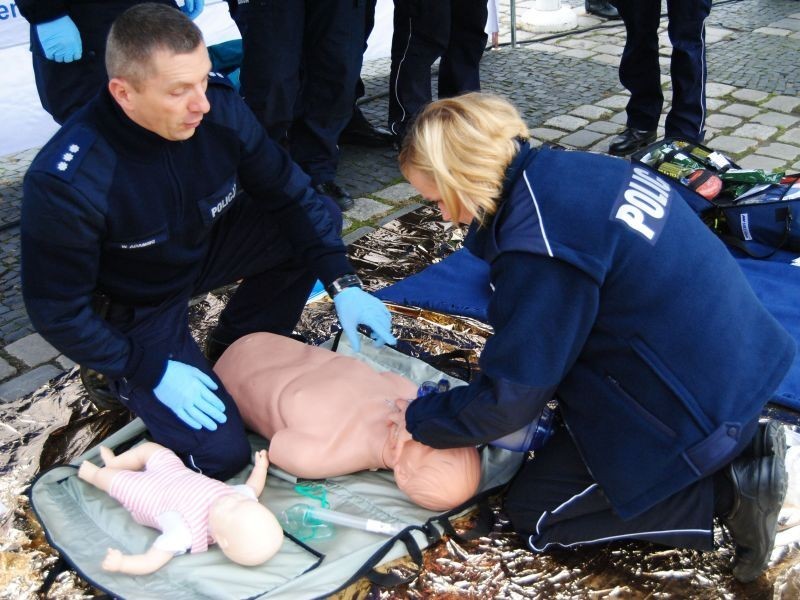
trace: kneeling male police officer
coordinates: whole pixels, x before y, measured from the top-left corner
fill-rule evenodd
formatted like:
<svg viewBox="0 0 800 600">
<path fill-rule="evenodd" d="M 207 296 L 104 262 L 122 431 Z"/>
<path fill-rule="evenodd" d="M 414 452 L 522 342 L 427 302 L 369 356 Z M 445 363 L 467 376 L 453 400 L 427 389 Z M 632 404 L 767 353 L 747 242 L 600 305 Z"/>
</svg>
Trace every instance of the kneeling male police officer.
<svg viewBox="0 0 800 600">
<path fill-rule="evenodd" d="M 212 477 L 228 478 L 249 461 L 249 448 L 239 413 L 188 329 L 188 301 L 193 295 L 242 279 L 212 332 L 206 350 L 212 360 L 238 337 L 256 331 L 290 334 L 317 276 L 327 285 L 346 333 L 352 337 L 359 323 L 369 326 L 377 343 L 393 342 L 389 312 L 379 300 L 361 290 L 340 237 L 341 213 L 331 200 L 314 192 L 308 178 L 280 147 L 273 143 L 227 80 L 213 73 L 201 33 L 188 17 L 171 7 L 146 2 L 129 9 L 114 22 L 107 45 L 108 87 L 65 123 L 34 160 L 25 178 L 21 228 L 23 294 L 31 320 L 42 336 L 74 361 L 103 373 L 122 402 L 144 420 L 154 440 L 174 450 L 189 465 Z M 110 301 L 104 319 L 91 308 L 99 292 Z"/>
</svg>

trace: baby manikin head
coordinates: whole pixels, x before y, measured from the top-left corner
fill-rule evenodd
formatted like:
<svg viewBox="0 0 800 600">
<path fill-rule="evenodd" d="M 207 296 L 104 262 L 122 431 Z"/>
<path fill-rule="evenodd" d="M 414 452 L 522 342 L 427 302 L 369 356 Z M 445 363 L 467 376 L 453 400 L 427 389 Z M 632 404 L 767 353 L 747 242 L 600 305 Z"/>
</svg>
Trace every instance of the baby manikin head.
<svg viewBox="0 0 800 600">
<path fill-rule="evenodd" d="M 435 449 L 413 440 L 409 440 L 404 443 L 394 468 L 394 474 L 397 485 L 413 502 L 427 509 L 439 511 L 451 509 L 466 501 L 476 494 L 480 482 L 481 470 L 480 460 L 477 450 L 473 447 L 445 449 Z"/>
<path fill-rule="evenodd" d="M 212 506 L 209 516 L 210 530 L 218 546 L 231 561 L 244 566 L 254 566 L 264 563 L 277 553 L 283 541 L 283 531 L 276 518 L 269 509 L 256 500 L 234 493 L 219 498 Z"/>
</svg>

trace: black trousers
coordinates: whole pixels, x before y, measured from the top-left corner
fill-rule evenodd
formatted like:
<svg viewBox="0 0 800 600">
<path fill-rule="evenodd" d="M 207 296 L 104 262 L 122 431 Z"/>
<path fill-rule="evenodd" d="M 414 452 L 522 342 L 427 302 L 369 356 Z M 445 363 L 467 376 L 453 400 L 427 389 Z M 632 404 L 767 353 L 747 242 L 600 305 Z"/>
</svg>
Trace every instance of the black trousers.
<svg viewBox="0 0 800 600">
<path fill-rule="evenodd" d="M 394 25 L 391 54 L 390 89 L 388 125 L 391 132 L 402 138 L 410 121 L 432 98 L 430 69 L 436 59 L 441 58 L 439 69 L 438 96 L 442 98 L 480 89 L 479 65 L 488 37 L 484 31 L 488 15 L 487 2 L 483 0 L 395 0 Z"/>
<path fill-rule="evenodd" d="M 615 540 L 634 539 L 675 547 L 709 550 L 713 548 L 714 491 L 712 476 L 702 479 L 631 519 L 625 520 L 616 515 L 606 497 L 587 469 L 566 427 L 559 423 L 552 438 L 532 459 L 526 462 L 512 483 L 505 499 L 505 509 L 516 530 L 533 551 L 545 551 L 554 546 L 563 547 L 604 543 Z"/>
<path fill-rule="evenodd" d="M 236 5 L 233 14 L 243 38 L 243 59 L 241 69 L 241 93 L 272 139 L 288 145 L 293 159 L 311 176 L 313 185 L 334 179 L 338 164 L 338 138 L 352 115 L 355 90 L 361 67 L 364 41 L 364 0 L 251 0 Z"/>
<path fill-rule="evenodd" d="M 168 348 L 170 359 L 190 364 L 209 375 L 220 386 L 215 393 L 225 405 L 227 421 L 214 430 L 193 430 L 155 397 L 152 389 L 131 385 L 127 380 L 115 380 L 112 386 L 124 404 L 143 420 L 155 441 L 175 451 L 187 465 L 211 477 L 226 479 L 241 470 L 249 461 L 249 449 L 242 421 L 234 402 L 212 369 L 189 330 L 188 301 L 191 297 L 243 279 L 220 316 L 218 331 L 222 341 L 231 342 L 246 334 L 263 331 L 286 335 L 292 332 L 317 276 L 296 256 L 294 249 L 266 211 L 258 203 L 242 198 L 215 228 L 211 246 L 200 276 L 192 288 L 157 306 L 124 306 L 112 304 L 106 318 L 114 326 L 144 345 Z M 335 221 L 341 226 L 341 212 L 331 199 L 323 198 Z"/>
<path fill-rule="evenodd" d="M 668 35 L 673 48 L 671 57 L 670 72 L 673 91 L 672 106 L 666 118 L 665 131 L 666 136 L 680 137 L 695 142 L 701 142 L 705 133 L 704 127 L 706 107 L 705 89 L 706 75 L 705 21 L 711 11 L 711 0 L 667 0 L 668 22 Z M 660 0 L 612 0 L 624 22 L 627 36 L 619 70 L 620 82 L 632 94 L 627 106 L 627 126 L 643 130 L 656 130 L 663 105 L 663 96 L 660 77 L 658 33 L 661 5 Z"/>
</svg>

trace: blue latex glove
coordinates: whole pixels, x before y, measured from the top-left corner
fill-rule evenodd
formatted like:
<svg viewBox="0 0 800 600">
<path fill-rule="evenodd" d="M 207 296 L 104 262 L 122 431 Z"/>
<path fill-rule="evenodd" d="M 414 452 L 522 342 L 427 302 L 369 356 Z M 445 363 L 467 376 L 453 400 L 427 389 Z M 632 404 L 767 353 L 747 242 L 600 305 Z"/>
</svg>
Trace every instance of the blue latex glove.
<svg viewBox="0 0 800 600">
<path fill-rule="evenodd" d="M 36 30 L 46 58 L 53 61 L 66 63 L 78 60 L 82 57 L 82 43 L 79 31 L 70 17 L 66 15 L 57 19 L 36 25 Z"/>
<path fill-rule="evenodd" d="M 198 16 L 200 15 L 203 10 L 204 6 L 204 0 L 184 0 L 184 4 L 181 6 L 181 10 L 190 18 L 194 20 Z"/>
<path fill-rule="evenodd" d="M 381 301 L 358 287 L 347 287 L 334 296 L 334 302 L 339 320 L 346 335 L 356 353 L 360 350 L 360 343 L 357 330 L 359 323 L 368 326 L 372 331 L 371 336 L 378 347 L 386 343 L 393 345 L 397 340 L 391 333 L 391 317 L 389 311 Z"/>
<path fill-rule="evenodd" d="M 224 403 L 212 392 L 219 387 L 211 378 L 200 370 L 190 365 L 177 361 L 169 360 L 164 374 L 160 382 L 153 390 L 158 400 L 172 410 L 181 420 L 194 429 L 206 428 L 212 431 L 217 430 L 217 423 L 224 423 L 226 420 Z"/>
</svg>

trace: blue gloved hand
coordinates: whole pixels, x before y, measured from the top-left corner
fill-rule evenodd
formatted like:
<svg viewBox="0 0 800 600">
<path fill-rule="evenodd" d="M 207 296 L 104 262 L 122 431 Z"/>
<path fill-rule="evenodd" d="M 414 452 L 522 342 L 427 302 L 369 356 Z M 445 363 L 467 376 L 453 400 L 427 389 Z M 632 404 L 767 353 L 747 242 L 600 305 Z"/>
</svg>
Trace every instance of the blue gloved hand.
<svg viewBox="0 0 800 600">
<path fill-rule="evenodd" d="M 204 0 L 184 0 L 181 10 L 190 18 L 194 20 L 198 16 L 200 15 L 203 10 L 204 6 Z"/>
<path fill-rule="evenodd" d="M 79 31 L 70 17 L 66 15 L 57 19 L 36 25 L 36 31 L 45 55 L 48 60 L 66 63 L 78 60 L 82 57 L 82 43 Z"/>
<path fill-rule="evenodd" d="M 334 296 L 334 302 L 339 320 L 346 335 L 356 353 L 360 350 L 360 343 L 357 330 L 359 323 L 368 326 L 372 331 L 371 336 L 378 347 L 386 343 L 391 345 L 396 344 L 396 339 L 391 333 L 391 317 L 388 309 L 380 300 L 358 287 L 347 287 Z"/>
<path fill-rule="evenodd" d="M 194 429 L 205 428 L 212 431 L 217 430 L 217 423 L 226 423 L 225 404 L 212 392 L 219 387 L 211 378 L 200 370 L 190 365 L 177 361 L 169 360 L 164 374 L 160 382 L 153 390 L 158 400 L 172 410 L 181 420 Z"/>
</svg>

